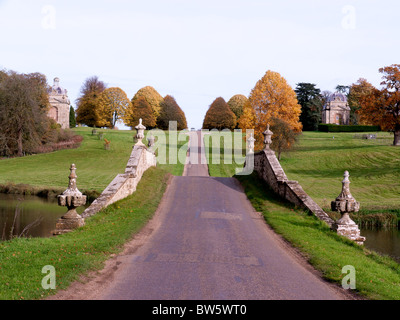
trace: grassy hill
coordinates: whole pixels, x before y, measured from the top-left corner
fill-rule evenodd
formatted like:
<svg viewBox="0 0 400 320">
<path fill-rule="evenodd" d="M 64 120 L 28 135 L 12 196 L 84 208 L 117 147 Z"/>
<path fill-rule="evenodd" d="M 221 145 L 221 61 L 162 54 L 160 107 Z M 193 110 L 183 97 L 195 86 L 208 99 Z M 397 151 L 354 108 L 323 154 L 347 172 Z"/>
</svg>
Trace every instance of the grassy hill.
<svg viewBox="0 0 400 320">
<path fill-rule="evenodd" d="M 6 159 L 0 160 L 0 184 L 27 184 L 39 188 L 65 189 L 68 185 L 69 168 L 72 163 L 75 163 L 77 168 L 78 186 L 79 190 L 93 190 L 100 192 L 104 190 L 117 174 L 124 172 L 134 144 L 133 137 L 137 131 L 97 130 L 104 134 L 103 139 L 105 138 L 111 142 L 109 151 L 104 149 L 104 141 L 99 139 L 98 135 L 92 135 L 92 130 L 89 128 L 75 128 L 74 132 L 85 137 L 80 147 L 76 149 L 64 150 L 45 154 L 41 154 L 19 158 Z M 174 175 L 181 175 L 183 171 L 184 165 L 175 165 L 159 164 L 160 168 Z M 177 147 L 180 148 L 186 142 L 180 142 Z"/>
</svg>

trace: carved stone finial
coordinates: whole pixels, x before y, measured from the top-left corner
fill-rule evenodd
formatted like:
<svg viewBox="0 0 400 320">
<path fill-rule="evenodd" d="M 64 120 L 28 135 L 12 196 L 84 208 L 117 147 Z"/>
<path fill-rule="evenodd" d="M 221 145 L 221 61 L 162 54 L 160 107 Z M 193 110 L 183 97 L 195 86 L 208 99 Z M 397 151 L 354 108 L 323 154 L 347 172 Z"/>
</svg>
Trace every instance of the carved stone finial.
<svg viewBox="0 0 400 320">
<path fill-rule="evenodd" d="M 340 212 L 341 218 L 334 223 L 333 228 L 337 233 L 350 239 L 358 243 L 358 244 L 362 244 L 366 240 L 365 237 L 360 236 L 360 231 L 356 223 L 350 218 L 349 213 L 358 212 L 360 208 L 360 203 L 355 200 L 350 191 L 350 182 L 349 177 L 350 175 L 348 171 L 345 171 L 344 175 L 344 179 L 342 182 L 342 190 L 340 194 L 335 201 L 332 201 L 331 206 L 332 211 Z"/>
<path fill-rule="evenodd" d="M 144 132 L 146 129 L 146 128 L 142 123 L 143 120 L 141 119 L 139 119 L 139 125 L 134 128 L 138 131 L 137 132 L 136 138 L 138 141 L 136 145 L 144 145 L 142 141 L 143 140 L 145 136 L 144 137 Z"/>
<path fill-rule="evenodd" d="M 272 143 L 272 138 L 273 133 L 270 129 L 270 125 L 268 123 L 267 130 L 263 133 L 264 137 L 264 143 L 265 145 L 264 150 L 270 150 L 270 146 Z"/>
<path fill-rule="evenodd" d="M 58 202 L 59 206 L 64 206 L 68 208 L 68 212 L 61 218 L 57 221 L 56 226 L 56 230 L 52 232 L 54 235 L 58 235 L 70 232 L 71 231 L 84 225 L 84 219 L 77 213 L 76 208 L 86 205 L 87 197 L 81 194 L 77 187 L 77 182 L 76 167 L 73 163 L 70 168 L 69 182 L 67 190 L 64 191 L 63 194 L 58 196 Z"/>
<path fill-rule="evenodd" d="M 251 133 L 249 139 L 247 140 L 248 144 L 248 152 L 250 153 L 254 153 L 255 143 L 256 139 L 254 137 L 253 133 Z"/>
<path fill-rule="evenodd" d="M 350 191 L 350 182 L 349 177 L 350 175 L 348 171 L 345 171 L 344 175 L 344 179 L 342 182 L 342 190 L 340 194 L 336 199 L 336 200 L 332 202 L 331 206 L 333 211 L 337 211 L 341 213 L 343 213 L 348 212 L 346 213 L 358 212 L 360 208 L 360 203 L 355 200 Z"/>
</svg>

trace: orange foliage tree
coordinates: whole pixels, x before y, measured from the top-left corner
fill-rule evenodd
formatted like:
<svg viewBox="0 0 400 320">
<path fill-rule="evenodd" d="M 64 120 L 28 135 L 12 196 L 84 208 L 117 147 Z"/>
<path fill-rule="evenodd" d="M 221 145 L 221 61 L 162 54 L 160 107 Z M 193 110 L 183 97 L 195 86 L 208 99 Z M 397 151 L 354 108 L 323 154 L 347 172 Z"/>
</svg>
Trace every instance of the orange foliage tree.
<svg viewBox="0 0 400 320">
<path fill-rule="evenodd" d="M 360 103 L 362 99 L 373 91 L 376 88 L 364 78 L 360 78 L 357 82 L 351 85 L 348 96 L 348 102 L 351 109 L 351 124 L 358 124 L 367 125 L 372 124 L 365 121 L 367 120 L 361 121 L 359 112 L 361 107 Z"/>
<path fill-rule="evenodd" d="M 160 129 L 164 130 L 168 130 L 169 128 L 170 121 L 177 121 L 177 130 L 182 130 L 187 128 L 187 122 L 185 114 L 179 106 L 176 101 L 174 97 L 167 95 L 161 103 L 160 105 L 161 107 L 160 115 L 157 121 L 157 125 Z"/>
<path fill-rule="evenodd" d="M 153 129 L 156 125 L 156 119 L 151 106 L 148 102 L 144 96 L 140 96 L 133 100 L 131 108 L 127 110 L 124 120 L 125 124 L 133 129 L 139 124 L 140 119 L 142 119 L 142 123 L 148 129 Z"/>
<path fill-rule="evenodd" d="M 293 131 L 298 133 L 302 131 L 302 125 L 300 121 L 301 107 L 298 103 L 295 91 L 290 86 L 287 82 L 279 73 L 271 71 L 267 71 L 263 78 L 259 80 L 251 92 L 248 103 L 245 104 L 242 116 L 239 120 L 239 127 L 243 130 L 250 129 L 254 129 L 256 141 L 256 149 L 262 148 L 264 138 L 262 134 L 266 129 L 268 124 L 272 124 L 272 119 L 276 118 L 284 120 L 290 127 Z"/>
<path fill-rule="evenodd" d="M 134 101 L 138 99 L 143 96 L 150 105 L 153 111 L 155 119 L 158 119 L 159 115 L 160 115 L 161 107 L 160 105 L 163 100 L 163 98 L 154 88 L 150 86 L 146 86 L 138 91 L 132 99 L 131 101 L 133 105 L 136 102 Z"/>
<path fill-rule="evenodd" d="M 203 129 L 210 129 L 208 130 L 216 129 L 220 130 L 227 129 L 231 130 L 235 128 L 237 122 L 235 114 L 231 110 L 225 100 L 221 97 L 214 100 L 206 114 L 203 124 Z"/>
<path fill-rule="evenodd" d="M 394 140 L 393 145 L 400 146 L 400 65 L 396 64 L 379 69 L 379 72 L 383 74 L 381 85 L 383 86 L 381 90 L 375 88 L 371 90 L 369 94 L 363 96 L 360 101 L 361 107 L 359 111 L 361 117 L 361 121 L 381 126 L 382 130 L 392 132 L 394 133 Z"/>
</svg>

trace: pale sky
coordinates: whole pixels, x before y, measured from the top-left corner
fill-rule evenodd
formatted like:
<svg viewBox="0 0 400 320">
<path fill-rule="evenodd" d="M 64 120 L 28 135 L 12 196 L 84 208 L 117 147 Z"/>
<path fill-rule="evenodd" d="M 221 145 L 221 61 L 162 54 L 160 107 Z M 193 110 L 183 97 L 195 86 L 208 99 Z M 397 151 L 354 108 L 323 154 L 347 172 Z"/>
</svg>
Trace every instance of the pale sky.
<svg viewBox="0 0 400 320">
<path fill-rule="evenodd" d="M 249 95 L 251 90 L 268 70 L 279 72 L 294 89 L 298 82 L 313 82 L 322 90 L 334 91 L 337 84 L 350 85 L 363 77 L 379 88 L 381 79 L 378 68 L 400 63 L 400 2 L 393 0 L 304 0 L 265 1 L 261 0 L 204 0 L 200 1 L 164 0 L 129 1 L 125 0 L 33 0 L 0 0 L 0 68 L 24 73 L 39 72 L 45 74 L 51 86 L 55 77 L 61 78 L 61 85 L 68 90 L 70 100 L 75 108 L 81 85 L 89 77 L 96 75 L 110 87 L 121 87 L 131 99 L 137 91 L 145 86 L 153 86 L 162 96 L 173 95 L 186 115 L 189 127 L 201 128 L 208 107 L 220 95 L 227 101 L 235 94 Z"/>
</svg>

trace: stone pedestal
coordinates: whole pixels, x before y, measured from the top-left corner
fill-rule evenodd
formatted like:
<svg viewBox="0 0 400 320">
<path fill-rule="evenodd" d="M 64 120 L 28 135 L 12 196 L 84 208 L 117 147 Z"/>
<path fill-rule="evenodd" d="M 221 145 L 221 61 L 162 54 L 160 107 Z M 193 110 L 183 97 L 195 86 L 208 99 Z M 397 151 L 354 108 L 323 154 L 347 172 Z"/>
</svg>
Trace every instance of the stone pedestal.
<svg viewBox="0 0 400 320">
<path fill-rule="evenodd" d="M 342 218 L 337 221 L 333 224 L 332 229 L 338 233 L 340 235 L 344 236 L 357 243 L 361 245 L 365 242 L 366 238 L 361 236 L 359 228 L 357 224 L 350 218 L 348 213 L 345 213 L 342 217 Z"/>
<path fill-rule="evenodd" d="M 76 168 L 74 164 L 70 167 L 71 173 L 68 180 L 70 180 L 68 189 L 61 195 L 58 196 L 58 203 L 60 206 L 64 206 L 68 208 L 68 212 L 62 217 L 58 220 L 56 224 L 56 229 L 52 232 L 54 236 L 55 235 L 59 235 L 67 233 L 85 225 L 84 219 L 77 213 L 76 208 L 86 205 L 87 197 L 83 195 L 76 187 L 76 179 L 77 177 L 75 173 Z"/>
<path fill-rule="evenodd" d="M 356 201 L 352 195 L 351 196 L 349 185 L 350 185 L 349 176 L 350 176 L 347 170 L 344 175 L 344 179 L 342 182 L 342 192 L 336 200 L 331 203 L 332 210 L 336 211 L 341 213 L 341 218 L 332 225 L 332 229 L 336 231 L 340 235 L 344 236 L 352 240 L 361 245 L 365 242 L 366 238 L 361 236 L 359 228 L 357 224 L 350 218 L 349 213 L 354 212 L 358 212 L 360 207 L 360 203 Z"/>
</svg>

